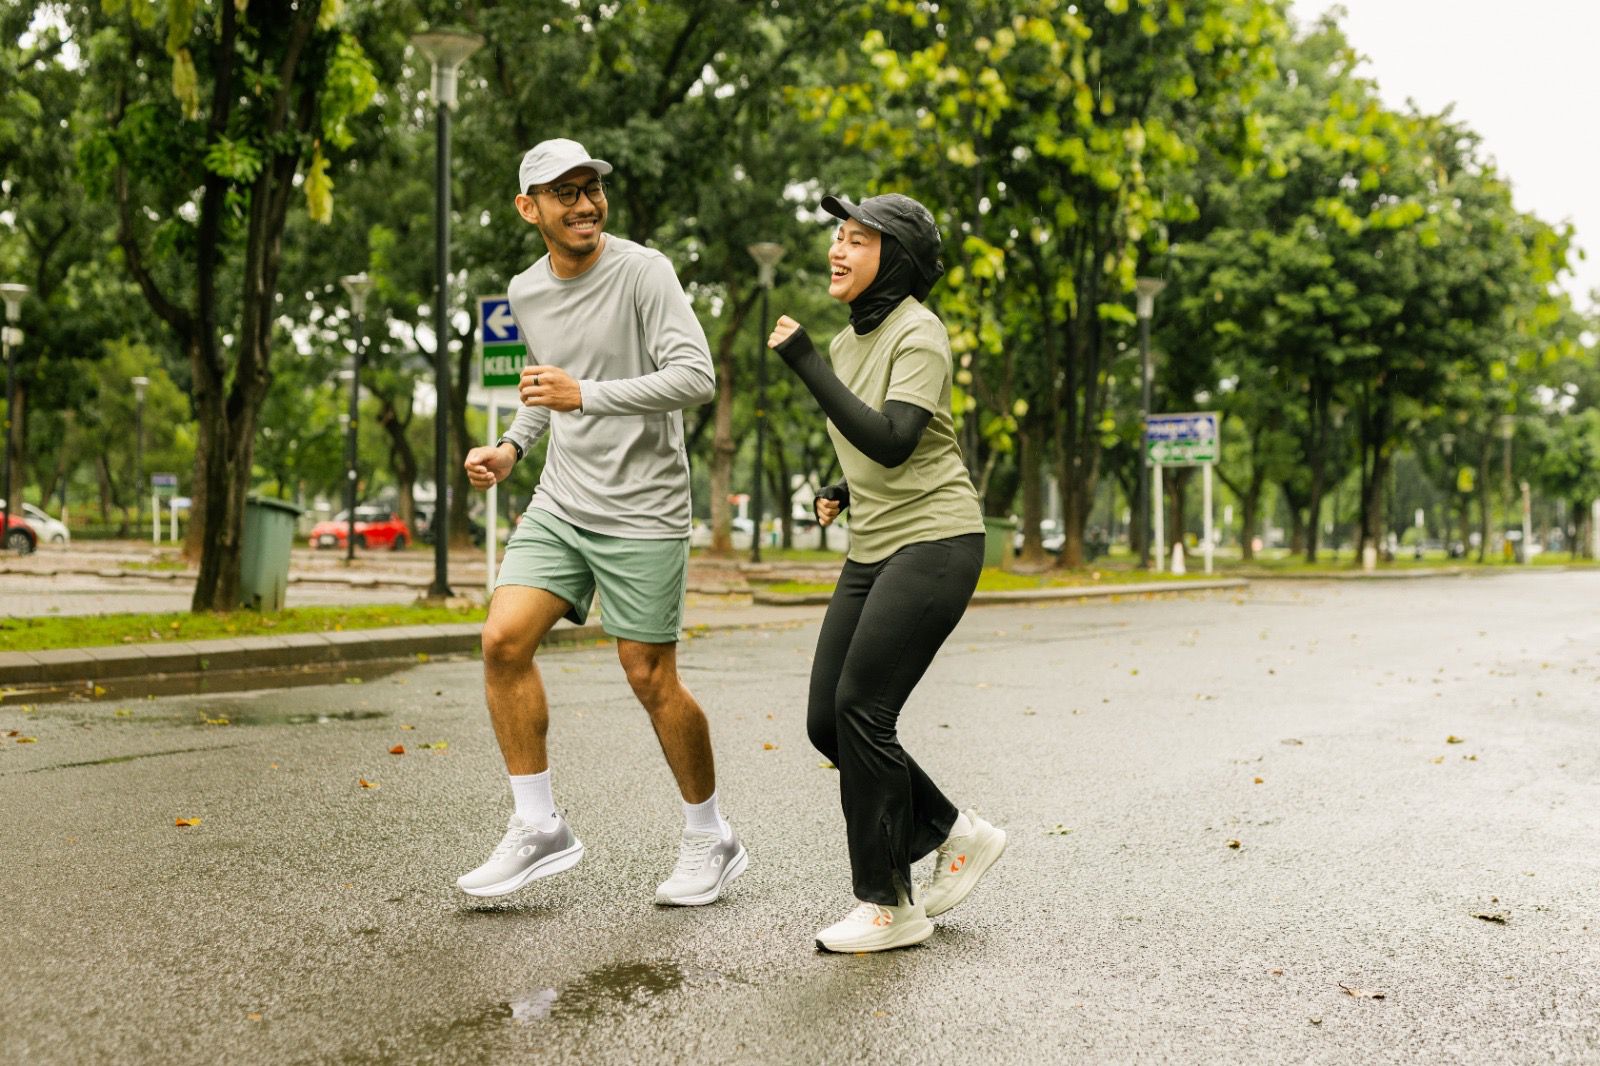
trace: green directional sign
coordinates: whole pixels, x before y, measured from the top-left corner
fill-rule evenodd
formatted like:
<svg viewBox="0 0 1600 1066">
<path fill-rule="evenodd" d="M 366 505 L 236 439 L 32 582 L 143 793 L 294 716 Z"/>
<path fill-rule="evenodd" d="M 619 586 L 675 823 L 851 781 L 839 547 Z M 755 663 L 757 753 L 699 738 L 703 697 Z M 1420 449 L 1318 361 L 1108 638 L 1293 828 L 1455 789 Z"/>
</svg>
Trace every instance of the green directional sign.
<svg viewBox="0 0 1600 1066">
<path fill-rule="evenodd" d="M 484 388 L 513 387 L 519 384 L 522 369 L 528 364 L 527 348 L 506 295 L 479 297 L 479 313 L 481 357 L 481 381 Z"/>
</svg>

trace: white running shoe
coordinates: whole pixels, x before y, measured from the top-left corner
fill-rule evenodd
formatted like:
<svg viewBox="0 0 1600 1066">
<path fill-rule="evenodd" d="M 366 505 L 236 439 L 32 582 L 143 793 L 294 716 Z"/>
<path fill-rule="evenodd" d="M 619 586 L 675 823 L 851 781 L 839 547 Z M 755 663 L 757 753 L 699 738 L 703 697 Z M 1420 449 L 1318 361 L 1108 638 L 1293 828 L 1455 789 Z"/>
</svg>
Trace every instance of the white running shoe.
<svg viewBox="0 0 1600 1066">
<path fill-rule="evenodd" d="M 930 918 L 947 912 L 965 900 L 988 869 L 1004 852 L 1007 842 L 1007 834 L 986 821 L 970 809 L 965 812 L 974 827 L 972 833 L 947 839 L 937 850 L 933 877 L 923 897 L 926 913 Z"/>
<path fill-rule="evenodd" d="M 746 850 L 730 825 L 725 836 L 715 832 L 685 831 L 681 840 L 679 858 L 671 876 L 656 889 L 655 902 L 662 905 L 701 906 L 717 901 L 727 884 L 745 872 L 748 863 Z"/>
<path fill-rule="evenodd" d="M 458 887 L 467 894 L 480 897 L 489 897 L 507 894 L 536 879 L 553 875 L 573 868 L 582 859 L 583 847 L 560 814 L 554 816 L 555 823 L 553 829 L 541 830 L 512 814 L 506 833 L 485 863 L 457 880 Z"/>
<path fill-rule="evenodd" d="M 886 906 L 859 900 L 855 907 L 840 921 L 817 933 L 816 944 L 820 950 L 839 953 L 858 953 L 882 951 L 918 944 L 928 939 L 933 933 L 933 926 L 927 917 L 922 903 L 906 903 L 896 906 Z"/>
</svg>

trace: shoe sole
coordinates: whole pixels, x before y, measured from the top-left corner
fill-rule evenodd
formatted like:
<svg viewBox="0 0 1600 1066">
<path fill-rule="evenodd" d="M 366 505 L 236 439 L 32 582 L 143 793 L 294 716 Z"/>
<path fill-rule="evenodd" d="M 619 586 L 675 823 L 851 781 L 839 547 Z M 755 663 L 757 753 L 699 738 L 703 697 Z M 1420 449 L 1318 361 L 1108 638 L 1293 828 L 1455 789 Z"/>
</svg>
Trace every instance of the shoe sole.
<svg viewBox="0 0 1600 1066">
<path fill-rule="evenodd" d="M 970 875 L 965 877 L 961 883 L 964 887 L 945 904 L 937 909 L 929 908 L 925 911 L 930 918 L 947 913 L 966 900 L 985 874 L 1003 854 L 1008 844 L 1008 837 L 1004 830 L 996 829 L 999 839 L 998 846 L 992 849 L 974 856 Z"/>
<path fill-rule="evenodd" d="M 703 906 L 716 901 L 726 886 L 745 872 L 748 863 L 746 850 L 741 845 L 741 850 L 732 862 L 728 864 L 721 877 L 713 887 L 705 892 L 686 897 L 672 898 L 657 894 L 655 901 L 658 905 L 669 906 Z"/>
<path fill-rule="evenodd" d="M 534 880 L 555 875 L 569 870 L 578 864 L 583 855 L 584 847 L 578 840 L 572 847 L 548 856 L 511 878 L 488 886 L 469 888 L 458 884 L 458 888 L 466 894 L 476 897 L 493 897 L 510 894 Z"/>
<path fill-rule="evenodd" d="M 927 940 L 933 935 L 934 925 L 924 917 L 919 923 L 915 922 L 901 928 L 891 939 L 882 941 L 866 941 L 846 942 L 830 945 L 819 938 L 815 942 L 817 949 L 825 953 L 844 954 L 858 954 L 884 951 L 917 945 Z"/>
</svg>

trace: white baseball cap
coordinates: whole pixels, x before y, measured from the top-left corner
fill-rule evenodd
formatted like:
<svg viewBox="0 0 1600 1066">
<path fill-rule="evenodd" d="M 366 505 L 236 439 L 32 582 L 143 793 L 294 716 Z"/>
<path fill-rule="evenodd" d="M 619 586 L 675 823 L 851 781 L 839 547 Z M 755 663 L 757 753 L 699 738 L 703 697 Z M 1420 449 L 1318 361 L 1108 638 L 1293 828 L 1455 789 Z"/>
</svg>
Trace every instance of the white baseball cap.
<svg viewBox="0 0 1600 1066">
<path fill-rule="evenodd" d="M 614 167 L 606 161 L 592 158 L 582 145 L 571 139 L 558 138 L 542 141 L 524 154 L 519 169 L 519 194 L 526 193 L 530 187 L 550 181 L 572 170 L 587 167 L 602 176 L 611 173 Z"/>
</svg>

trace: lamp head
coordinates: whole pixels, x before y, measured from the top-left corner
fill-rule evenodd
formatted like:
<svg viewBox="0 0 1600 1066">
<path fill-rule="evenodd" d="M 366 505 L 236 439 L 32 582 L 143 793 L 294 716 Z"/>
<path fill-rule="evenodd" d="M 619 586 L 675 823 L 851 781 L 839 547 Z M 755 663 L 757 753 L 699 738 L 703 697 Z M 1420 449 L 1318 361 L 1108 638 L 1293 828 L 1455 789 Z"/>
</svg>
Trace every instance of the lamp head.
<svg viewBox="0 0 1600 1066">
<path fill-rule="evenodd" d="M 1165 280 L 1148 277 L 1138 277 L 1136 283 L 1137 317 L 1145 319 L 1151 318 L 1153 314 L 1153 307 L 1155 299 L 1168 284 Z"/>
<path fill-rule="evenodd" d="M 457 74 L 461 65 L 486 42 L 481 35 L 447 26 L 411 35 L 411 44 L 433 64 L 432 90 L 437 101 L 453 111 L 457 109 Z"/>
<path fill-rule="evenodd" d="M 145 376 L 136 376 L 131 379 L 137 402 L 142 403 L 149 383 L 149 378 Z"/>
<path fill-rule="evenodd" d="M 772 289 L 775 279 L 775 266 L 786 253 L 786 248 L 777 242 L 759 242 L 748 246 L 747 251 L 757 263 L 760 272 L 759 281 L 763 288 Z"/>
<path fill-rule="evenodd" d="M 23 300 L 31 291 L 28 285 L 17 283 L 2 283 L 0 287 L 0 295 L 6 306 L 6 320 L 13 323 L 19 320 Z"/>
<path fill-rule="evenodd" d="M 358 317 L 364 315 L 367 295 L 374 285 L 373 279 L 363 272 L 342 277 L 340 283 L 350 297 L 353 310 Z"/>
</svg>

